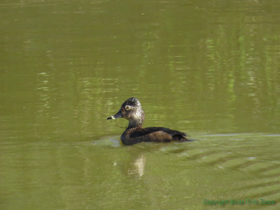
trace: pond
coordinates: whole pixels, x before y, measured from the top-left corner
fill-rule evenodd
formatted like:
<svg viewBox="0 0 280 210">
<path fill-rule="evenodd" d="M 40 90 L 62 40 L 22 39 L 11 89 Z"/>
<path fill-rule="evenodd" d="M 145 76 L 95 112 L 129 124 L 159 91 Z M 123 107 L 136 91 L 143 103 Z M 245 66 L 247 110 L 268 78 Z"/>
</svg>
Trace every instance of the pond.
<svg viewBox="0 0 280 210">
<path fill-rule="evenodd" d="M 279 209 L 280 197 L 280 33 L 280 2 L 255 0 L 237 1 L 197 1 L 178 0 L 170 1 L 97 1 L 93 0 L 75 1 L 34 0 L 10 1 L 5 0 L 0 3 L 1 48 L 0 53 L 1 68 L 0 73 L 0 209 L 169 209 L 219 209 L 223 208 L 256 209 Z M 124 118 L 109 122 L 105 119 L 117 112 L 124 101 L 131 97 L 139 98 L 145 113 L 144 127 L 165 127 L 188 133 L 193 142 L 147 143 L 124 146 L 119 140 L 128 123 Z"/>
</svg>

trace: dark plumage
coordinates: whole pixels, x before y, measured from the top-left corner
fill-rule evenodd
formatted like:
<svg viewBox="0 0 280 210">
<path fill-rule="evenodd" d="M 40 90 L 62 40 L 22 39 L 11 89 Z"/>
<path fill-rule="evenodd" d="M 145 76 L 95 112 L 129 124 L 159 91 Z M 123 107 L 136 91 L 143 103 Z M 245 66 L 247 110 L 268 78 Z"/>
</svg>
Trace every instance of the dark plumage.
<svg viewBox="0 0 280 210">
<path fill-rule="evenodd" d="M 160 142 L 183 141 L 190 141 L 185 137 L 187 136 L 185 133 L 174 130 L 171 130 L 167 128 L 159 127 L 154 127 L 142 128 L 143 123 L 145 118 L 145 115 L 141 105 L 138 99 L 132 97 L 127 100 L 122 104 L 121 108 L 118 113 L 112 116 L 107 118 L 107 120 L 111 119 L 124 118 L 128 120 L 129 122 L 127 129 L 124 132 L 121 137 L 123 144 L 127 145 L 131 145 L 142 142 Z"/>
</svg>

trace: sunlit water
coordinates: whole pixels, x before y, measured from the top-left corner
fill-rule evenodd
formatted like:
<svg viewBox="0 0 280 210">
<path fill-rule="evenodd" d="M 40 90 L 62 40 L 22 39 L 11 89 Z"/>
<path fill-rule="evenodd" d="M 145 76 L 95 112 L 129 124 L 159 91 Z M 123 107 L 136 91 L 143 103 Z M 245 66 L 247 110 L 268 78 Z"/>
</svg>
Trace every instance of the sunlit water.
<svg viewBox="0 0 280 210">
<path fill-rule="evenodd" d="M 260 134 L 249 134 L 209 135 L 197 135 L 200 140 L 189 143 L 176 143 L 164 144 L 144 143 L 128 147 L 122 146 L 115 136 L 95 141 L 85 141 L 31 142 L 19 145 L 2 145 L 1 150 L 1 168 L 6 169 L 1 172 L 2 179 L 1 188 L 4 209 L 16 209 L 22 206 L 29 208 L 66 208 L 75 209 L 110 208 L 141 209 L 145 208 L 168 209 L 200 209 L 210 204 L 203 204 L 206 199 L 210 201 L 224 200 L 237 201 L 257 200 L 260 204 L 245 204 L 240 207 L 254 208 L 263 206 L 260 199 L 268 201 L 279 202 L 279 177 L 280 163 L 277 155 L 279 140 L 279 136 L 271 136 Z M 234 205 L 230 203 L 225 205 L 229 207 Z M 266 204 L 265 209 L 272 205 Z"/>
<path fill-rule="evenodd" d="M 280 36 L 280 5 L 278 1 L 207 1 L 85 1 L 81 2 L 61 1 L 31 1 L 4 1 L 0 3 L 1 48 L 0 55 L 0 209 L 178 209 L 206 209 L 227 208 L 250 209 L 279 209 L 280 195 L 280 142 Z M 127 125 L 127 120 L 106 121 L 107 117 L 117 112 L 124 101 L 133 96 L 140 100 L 146 115 L 144 126 L 161 126 L 186 132 L 197 141 L 181 143 L 174 142 L 166 144 L 144 143 L 131 146 L 122 145 L 119 138 Z"/>
</svg>

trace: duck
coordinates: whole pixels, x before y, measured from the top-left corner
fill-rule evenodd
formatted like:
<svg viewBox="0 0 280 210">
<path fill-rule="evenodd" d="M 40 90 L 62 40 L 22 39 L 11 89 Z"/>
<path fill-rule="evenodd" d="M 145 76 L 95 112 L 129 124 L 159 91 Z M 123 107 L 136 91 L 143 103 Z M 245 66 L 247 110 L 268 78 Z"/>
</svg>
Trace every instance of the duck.
<svg viewBox="0 0 280 210">
<path fill-rule="evenodd" d="M 180 142 L 191 141 L 193 140 L 188 139 L 186 133 L 175 130 L 172 130 L 168 128 L 160 127 L 152 127 L 142 128 L 145 117 L 145 115 L 140 102 L 137 98 L 131 97 L 124 102 L 121 106 L 120 110 L 116 114 L 111 116 L 106 119 L 108 120 L 122 118 L 129 120 L 128 126 L 121 136 L 121 140 L 124 145 L 133 145 L 137 143 L 144 142 L 158 142 L 156 143 L 165 142 L 169 142 L 176 141 Z"/>
</svg>

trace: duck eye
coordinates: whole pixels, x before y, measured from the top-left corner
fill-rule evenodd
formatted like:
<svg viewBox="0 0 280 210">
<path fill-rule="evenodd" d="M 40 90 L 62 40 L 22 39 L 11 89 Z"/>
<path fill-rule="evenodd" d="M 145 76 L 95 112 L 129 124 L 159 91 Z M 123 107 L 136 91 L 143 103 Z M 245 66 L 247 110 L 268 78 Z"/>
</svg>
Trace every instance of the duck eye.
<svg viewBox="0 0 280 210">
<path fill-rule="evenodd" d="M 133 108 L 131 106 L 127 105 L 125 107 L 126 110 L 131 110 Z"/>
</svg>

